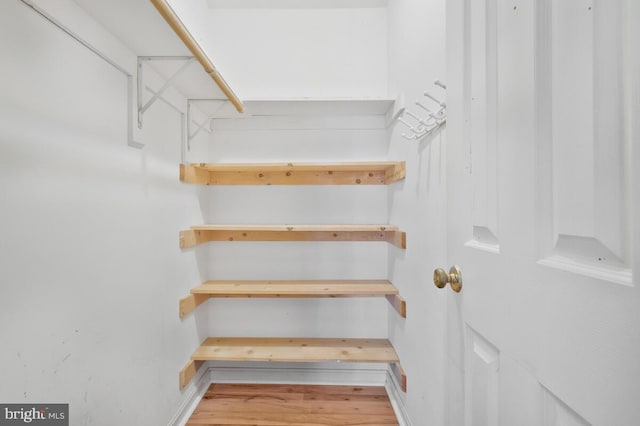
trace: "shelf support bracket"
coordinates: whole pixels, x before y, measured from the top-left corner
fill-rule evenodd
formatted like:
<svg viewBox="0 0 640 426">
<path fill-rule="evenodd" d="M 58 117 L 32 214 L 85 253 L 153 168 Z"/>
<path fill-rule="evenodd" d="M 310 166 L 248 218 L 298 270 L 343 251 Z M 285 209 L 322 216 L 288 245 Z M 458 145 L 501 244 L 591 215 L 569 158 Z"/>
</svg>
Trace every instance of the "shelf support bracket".
<svg viewBox="0 0 640 426">
<path fill-rule="evenodd" d="M 144 113 L 153 105 L 155 101 L 159 99 L 166 90 L 173 85 L 174 81 L 196 60 L 192 57 L 186 56 L 139 56 L 137 59 L 137 95 L 138 117 L 138 128 L 141 129 L 143 125 L 143 119 Z M 166 80 L 164 84 L 159 90 L 154 92 L 153 96 L 143 106 L 144 80 L 143 64 L 147 61 L 156 61 L 159 60 L 186 61 L 170 78 Z"/>
<path fill-rule="evenodd" d="M 189 384 L 200 369 L 204 362 L 205 361 L 197 361 L 191 360 L 179 371 L 179 386 L 182 391 L 185 387 Z"/>
<path fill-rule="evenodd" d="M 397 382 L 400 388 L 403 392 L 407 392 L 407 375 L 402 367 L 399 362 L 394 363 L 390 364 L 390 370 L 393 376 Z"/>
<path fill-rule="evenodd" d="M 200 305 L 209 299 L 209 295 L 191 294 L 185 297 L 180 300 L 179 305 L 179 315 L 181 319 L 186 316 L 192 312 Z"/>
<path fill-rule="evenodd" d="M 210 123 L 212 117 L 208 116 L 200 123 L 196 122 L 195 123 L 197 126 L 194 132 L 191 131 L 191 126 L 193 121 L 191 111 L 191 106 L 193 102 L 203 101 L 203 99 L 187 99 L 187 143 L 186 150 L 188 153 L 191 149 L 191 142 L 200 132 L 204 130 L 206 132 L 211 133 L 211 130 L 206 129 L 206 125 Z"/>
<path fill-rule="evenodd" d="M 203 130 L 205 126 L 209 123 L 210 119 L 208 116 L 202 123 L 198 123 L 196 122 L 197 127 L 195 131 L 193 133 L 189 134 L 189 150 L 190 148 L 190 141 L 194 138 Z"/>
<path fill-rule="evenodd" d="M 406 303 L 405 299 L 398 295 L 387 295 L 386 298 L 388 301 L 392 306 L 398 313 L 402 318 L 406 318 Z"/>
</svg>

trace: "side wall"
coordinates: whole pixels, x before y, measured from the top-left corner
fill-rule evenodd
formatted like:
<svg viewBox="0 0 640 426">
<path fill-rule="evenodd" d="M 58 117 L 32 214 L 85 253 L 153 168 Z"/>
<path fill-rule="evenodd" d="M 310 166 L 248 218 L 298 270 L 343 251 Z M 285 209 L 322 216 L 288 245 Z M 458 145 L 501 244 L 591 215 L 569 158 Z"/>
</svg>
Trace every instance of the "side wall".
<svg viewBox="0 0 640 426">
<path fill-rule="evenodd" d="M 178 250 L 178 229 L 203 220 L 195 190 L 178 182 L 180 123 L 178 114 L 161 102 L 154 105 L 145 116 L 145 150 L 127 147 L 127 77 L 16 0 L 0 2 L 0 55 L 3 59 L 0 83 L 0 352 L 0 400 L 4 403 L 69 403 L 72 425 L 165 425 L 185 398 L 178 389 L 177 373 L 204 335 L 199 332 L 206 323 L 205 312 L 181 322 L 178 318 L 177 302 L 199 278 L 196 259 Z M 133 62 L 121 66 L 135 69 L 135 55 L 127 51 Z"/>
<path fill-rule="evenodd" d="M 446 425 L 445 396 L 446 382 L 445 343 L 446 293 L 449 289 L 438 290 L 432 283 L 433 268 L 448 268 L 446 254 L 446 127 L 420 141 L 406 141 L 400 134 L 409 132 L 400 122 L 391 131 L 389 157 L 407 159 L 407 177 L 403 184 L 389 188 L 390 222 L 397 224 L 407 231 L 407 252 L 390 251 L 389 266 L 389 277 L 407 300 L 407 317 L 404 322 L 389 311 L 389 336 L 399 355 L 408 378 L 408 389 L 403 402 L 414 425 Z M 396 0 L 389 3 L 389 85 L 391 94 L 404 99 L 407 110 L 419 115 L 421 110 L 413 103 L 418 99 L 428 106 L 429 101 L 421 95 L 426 90 L 442 98 L 446 94 L 432 82 L 445 79 L 445 1 Z"/>
</svg>

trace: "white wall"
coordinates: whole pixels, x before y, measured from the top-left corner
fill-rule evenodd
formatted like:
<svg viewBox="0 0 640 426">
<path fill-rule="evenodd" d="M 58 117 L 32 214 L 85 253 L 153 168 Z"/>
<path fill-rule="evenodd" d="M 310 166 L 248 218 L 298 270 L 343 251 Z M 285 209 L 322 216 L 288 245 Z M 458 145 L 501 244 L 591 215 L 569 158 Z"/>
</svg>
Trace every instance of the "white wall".
<svg viewBox="0 0 640 426">
<path fill-rule="evenodd" d="M 177 230 L 202 219 L 196 189 L 178 183 L 180 121 L 176 112 L 159 102 L 145 116 L 145 135 L 149 145 L 142 151 L 127 147 L 126 77 L 18 1 L 0 2 L 0 55 L 3 61 L 0 82 L 0 337 L 0 402 L 70 403 L 71 425 L 166 424 L 184 399 L 177 384 L 177 373 L 204 335 L 206 311 L 180 322 L 176 303 L 200 278 L 196 258 L 179 252 Z"/>
<path fill-rule="evenodd" d="M 242 99 L 277 98 L 385 97 L 387 89 L 386 8 L 294 9 L 283 8 L 269 9 L 234 9 L 218 8 L 209 10 L 207 33 L 204 42 L 204 48 Z"/>
<path fill-rule="evenodd" d="M 360 125 L 371 120 L 358 117 L 306 117 L 304 121 L 289 115 L 236 120 L 215 120 L 211 137 L 209 162 L 295 162 L 350 161 L 386 158 L 386 133 L 384 128 L 362 130 Z M 201 199 L 205 220 L 209 223 L 272 224 L 348 224 L 387 223 L 387 189 L 380 186 L 233 186 L 202 188 Z M 386 317 L 388 302 L 383 298 L 344 298 L 340 299 L 222 299 L 209 302 L 209 331 L 215 336 L 351 337 L 387 337 Z M 209 261 L 203 271 L 212 279 L 384 279 L 387 275 L 387 243 L 275 242 L 234 243 L 220 242 L 208 244 Z"/>
<path fill-rule="evenodd" d="M 403 184 L 389 187 L 390 222 L 401 226 L 407 233 L 407 248 L 404 253 L 390 247 L 389 276 L 407 302 L 407 320 L 398 319 L 393 312 L 389 312 L 389 336 L 400 357 L 408 378 L 408 389 L 403 402 L 415 426 L 446 424 L 446 391 L 445 333 L 446 293 L 449 289 L 438 290 L 432 283 L 432 270 L 438 267 L 447 268 L 446 259 L 446 129 L 420 141 L 406 141 L 400 135 L 408 130 L 398 123 L 391 133 L 389 157 L 407 159 L 407 176 Z M 424 89 L 443 97 L 443 92 L 431 84 L 438 79 L 445 80 L 445 1 L 396 0 L 389 2 L 389 84 L 392 95 L 403 95 L 407 109 L 415 113 L 421 111 L 413 103 L 421 99 Z"/>
</svg>

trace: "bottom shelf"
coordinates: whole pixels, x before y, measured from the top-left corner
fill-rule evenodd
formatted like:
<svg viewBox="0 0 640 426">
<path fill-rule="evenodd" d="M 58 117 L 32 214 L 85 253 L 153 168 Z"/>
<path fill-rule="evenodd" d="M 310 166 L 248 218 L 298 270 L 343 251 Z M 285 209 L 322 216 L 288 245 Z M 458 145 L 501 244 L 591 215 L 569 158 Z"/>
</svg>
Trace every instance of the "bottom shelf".
<svg viewBox="0 0 640 426">
<path fill-rule="evenodd" d="M 384 386 L 314 385 L 309 384 L 221 383 L 212 383 L 198 404 L 186 425 L 190 426 L 203 425 L 308 425 L 358 425 L 399 426 L 394 407 Z"/>
<path fill-rule="evenodd" d="M 219 338 L 212 337 L 205 340 L 193 354 L 190 361 L 180 373 L 180 387 L 182 388 L 189 383 L 202 363 L 206 361 L 243 361 L 298 362 L 352 362 L 385 363 L 392 365 L 392 370 L 402 388 L 406 390 L 406 376 L 400 365 L 398 356 L 391 343 L 388 339 L 336 338 L 237 338 L 233 337 Z"/>
</svg>

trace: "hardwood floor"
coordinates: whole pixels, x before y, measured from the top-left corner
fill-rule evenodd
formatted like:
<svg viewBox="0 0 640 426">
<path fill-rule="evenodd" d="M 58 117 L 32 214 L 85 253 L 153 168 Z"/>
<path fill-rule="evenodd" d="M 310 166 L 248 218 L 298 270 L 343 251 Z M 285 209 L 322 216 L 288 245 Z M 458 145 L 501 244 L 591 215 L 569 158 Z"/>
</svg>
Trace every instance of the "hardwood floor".
<svg viewBox="0 0 640 426">
<path fill-rule="evenodd" d="M 324 386 L 298 385 L 212 384 L 189 420 L 187 426 L 203 425 L 216 426 L 347 426 L 382 426 L 399 425 L 384 387 Z"/>
</svg>

